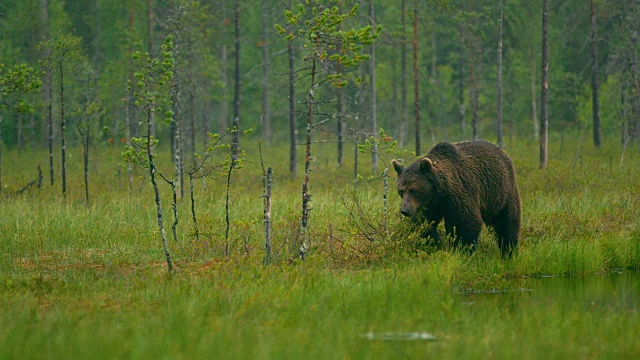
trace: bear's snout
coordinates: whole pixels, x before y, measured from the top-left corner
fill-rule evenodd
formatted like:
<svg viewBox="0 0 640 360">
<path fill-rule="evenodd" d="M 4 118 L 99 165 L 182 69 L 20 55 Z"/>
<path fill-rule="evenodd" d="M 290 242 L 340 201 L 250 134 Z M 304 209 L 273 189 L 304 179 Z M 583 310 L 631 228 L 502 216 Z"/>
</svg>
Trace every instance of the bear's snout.
<svg viewBox="0 0 640 360">
<path fill-rule="evenodd" d="M 400 212 L 403 215 L 407 217 L 412 217 L 414 215 L 414 211 L 413 211 L 410 209 L 403 207 L 401 207 Z"/>
</svg>

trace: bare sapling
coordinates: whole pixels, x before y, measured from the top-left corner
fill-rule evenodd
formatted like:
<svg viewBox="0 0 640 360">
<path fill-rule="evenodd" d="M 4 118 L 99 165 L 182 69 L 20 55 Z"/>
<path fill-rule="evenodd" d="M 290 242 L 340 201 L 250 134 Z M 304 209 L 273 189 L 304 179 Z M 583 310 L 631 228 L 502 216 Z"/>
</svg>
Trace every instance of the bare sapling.
<svg viewBox="0 0 640 360">
<path fill-rule="evenodd" d="M 128 161 L 148 171 L 154 192 L 154 198 L 156 206 L 158 227 L 169 272 L 173 272 L 174 267 L 171 258 L 165 232 L 161 199 L 157 182 L 157 175 L 164 177 L 160 174 L 154 161 L 155 153 L 155 148 L 158 142 L 152 134 L 154 126 L 154 113 L 161 113 L 167 122 L 171 122 L 173 115 L 171 110 L 170 93 L 168 86 L 173 74 L 173 68 L 174 64 L 172 50 L 173 46 L 172 37 L 168 35 L 161 48 L 159 57 L 151 57 L 148 53 L 142 54 L 138 51 L 133 54 L 133 59 L 140 62 L 140 71 L 136 72 L 137 86 L 134 93 L 136 106 L 144 113 L 146 122 L 146 136 L 142 138 L 132 138 L 133 146 L 126 146 L 122 156 Z"/>
<path fill-rule="evenodd" d="M 300 224 L 300 237 L 299 258 L 304 260 L 311 247 L 310 238 L 308 231 L 312 196 L 310 189 L 312 130 L 320 125 L 314 123 L 318 104 L 316 100 L 320 85 L 328 83 L 335 88 L 340 88 L 345 86 L 351 81 L 357 84 L 363 82 L 360 77 L 353 79 L 351 70 L 363 61 L 369 59 L 369 55 L 361 53 L 365 45 L 372 45 L 381 30 L 380 25 L 373 32 L 371 26 L 344 31 L 340 25 L 346 21 L 356 17 L 359 4 L 354 5 L 347 13 L 341 13 L 339 6 L 343 5 L 341 0 L 333 0 L 326 5 L 315 2 L 307 2 L 299 7 L 296 13 L 289 10 L 285 10 L 286 25 L 275 24 L 277 31 L 289 41 L 300 41 L 304 50 L 302 54 L 305 65 L 305 70 L 310 80 L 306 101 L 306 115 L 305 173 L 302 188 L 302 212 Z"/>
<path fill-rule="evenodd" d="M 231 224 L 229 214 L 229 201 L 232 175 L 235 170 L 241 169 L 246 157 L 246 153 L 240 148 L 236 155 L 228 153 L 233 147 L 233 142 L 238 136 L 236 128 L 232 129 L 226 129 L 222 134 L 214 133 L 208 133 L 209 143 L 206 149 L 204 156 L 194 153 L 194 163 L 187 173 L 189 177 L 191 194 L 191 212 L 197 239 L 201 233 L 198 231 L 193 184 L 193 180 L 198 178 L 209 177 L 215 179 L 223 178 L 226 180 L 225 203 L 225 224 L 224 253 L 226 257 L 230 254 L 229 245 L 229 236 Z M 216 162 L 215 156 L 225 152 L 224 160 Z M 246 134 L 250 133 L 253 129 L 248 129 L 242 132 Z"/>
<path fill-rule="evenodd" d="M 91 136 L 91 130 L 99 124 L 100 118 L 106 113 L 99 101 L 95 100 L 98 97 L 91 91 L 97 87 L 93 81 L 91 72 L 88 72 L 82 99 L 72 114 L 81 120 L 76 124 L 76 128 L 80 136 L 82 142 L 83 158 L 84 187 L 85 197 L 85 205 L 89 205 L 89 155 Z"/>
<path fill-rule="evenodd" d="M 272 182 L 272 168 L 268 167 L 266 175 L 266 187 L 264 199 L 264 211 L 265 245 L 265 253 L 264 264 L 270 264 L 272 259 L 271 227 L 271 210 L 272 200 L 271 196 Z"/>
<path fill-rule="evenodd" d="M 387 135 L 384 129 L 379 129 L 377 137 L 372 136 L 366 139 L 363 144 L 358 145 L 359 152 L 366 153 L 376 152 L 378 157 L 382 163 L 384 167 L 381 174 L 374 174 L 365 180 L 370 181 L 378 181 L 382 180 L 383 189 L 382 204 L 382 218 L 381 225 L 384 233 L 388 234 L 387 224 L 388 212 L 389 177 L 388 170 L 391 163 L 390 156 L 397 157 L 408 157 L 413 158 L 414 154 L 406 150 L 402 151 L 397 150 L 398 141 Z M 364 178 L 358 174 L 357 179 L 360 180 Z M 366 213 L 359 212 L 360 217 Z M 347 209 L 352 213 L 353 209 Z M 354 213 L 350 216 L 354 219 Z M 371 239 L 371 236 L 366 236 Z M 371 223 L 369 220 L 367 223 Z"/>
<path fill-rule="evenodd" d="M 72 77 L 78 72 L 78 68 L 84 63 L 81 45 L 81 39 L 77 36 L 62 34 L 42 44 L 43 47 L 47 48 L 49 56 L 44 61 L 46 67 L 57 72 L 59 109 L 60 121 L 61 163 L 61 181 L 63 198 L 66 198 L 67 190 L 66 172 L 67 168 L 66 150 L 67 142 L 66 136 L 67 120 L 65 110 L 68 105 L 65 96 L 66 86 L 65 77 Z"/>
<path fill-rule="evenodd" d="M 38 174 L 36 178 L 28 183 L 23 187 L 17 191 L 17 194 L 21 194 L 28 190 L 35 185 L 37 189 L 41 189 L 43 177 L 41 167 L 38 163 L 37 168 Z"/>
<path fill-rule="evenodd" d="M 270 166 L 265 173 L 265 170 L 262 151 L 262 133 L 261 136 L 261 140 L 259 143 L 259 153 L 262 170 L 263 190 L 263 195 L 264 207 L 263 218 L 265 237 L 265 256 L 262 262 L 266 265 L 271 264 L 272 255 L 271 232 L 271 196 L 272 174 L 272 169 Z"/>
</svg>

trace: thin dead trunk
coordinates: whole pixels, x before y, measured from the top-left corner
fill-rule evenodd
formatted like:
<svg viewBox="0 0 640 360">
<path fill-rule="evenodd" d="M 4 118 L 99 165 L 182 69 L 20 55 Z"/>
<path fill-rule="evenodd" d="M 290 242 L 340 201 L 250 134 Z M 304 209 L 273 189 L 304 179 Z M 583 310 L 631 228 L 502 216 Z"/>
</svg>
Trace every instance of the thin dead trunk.
<svg viewBox="0 0 640 360">
<path fill-rule="evenodd" d="M 176 184 L 175 180 L 168 182 L 171 187 L 172 191 L 172 207 L 174 220 L 172 224 L 172 232 L 175 243 L 176 242 L 178 241 L 177 236 L 177 225 L 179 224 L 179 220 L 177 206 L 177 197 Z"/>
<path fill-rule="evenodd" d="M 264 205 L 264 214 L 265 248 L 265 253 L 264 264 L 271 264 L 272 254 L 271 231 L 271 203 L 272 173 L 272 169 L 273 168 L 269 167 L 266 174 L 266 185 Z"/>
<path fill-rule="evenodd" d="M 229 233 L 230 229 L 229 210 L 229 194 L 231 179 L 232 172 L 235 166 L 235 161 L 236 157 L 232 156 L 229 164 L 229 168 L 227 174 L 226 190 L 225 207 L 225 221 L 226 225 L 225 230 L 225 241 L 224 239 L 225 247 L 225 256 L 229 256 Z"/>
</svg>

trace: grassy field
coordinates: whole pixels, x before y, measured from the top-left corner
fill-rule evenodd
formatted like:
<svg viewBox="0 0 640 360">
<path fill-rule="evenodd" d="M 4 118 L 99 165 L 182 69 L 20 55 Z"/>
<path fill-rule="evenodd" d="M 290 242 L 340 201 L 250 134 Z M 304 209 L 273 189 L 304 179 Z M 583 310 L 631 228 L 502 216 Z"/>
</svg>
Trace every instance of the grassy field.
<svg viewBox="0 0 640 360">
<path fill-rule="evenodd" d="M 304 263 L 296 259 L 302 176 L 294 180 L 288 177 L 285 146 L 272 146 L 264 150 L 265 165 L 274 167 L 273 212 L 274 263 L 263 266 L 262 173 L 256 144 L 247 144 L 248 162 L 233 176 L 230 191 L 230 239 L 225 243 L 225 180 L 197 181 L 195 193 L 200 235 L 196 240 L 187 196 L 179 201 L 178 241 L 171 237 L 170 189 L 163 185 L 163 202 L 169 245 L 177 270 L 169 276 L 158 231 L 152 190 L 144 173 L 138 170 L 133 191 L 128 190 L 119 149 L 96 149 L 91 168 L 91 202 L 84 204 L 80 150 L 72 148 L 69 163 L 69 195 L 63 201 L 58 177 L 53 188 L 48 185 L 46 153 L 39 151 L 3 152 L 3 187 L 0 208 L 0 358 L 294 358 L 514 358 L 567 358 L 632 358 L 640 355 L 639 278 L 614 288 L 602 289 L 595 301 L 577 301 L 533 296 L 524 283 L 530 276 L 559 275 L 579 279 L 601 277 L 615 270 L 635 271 L 640 267 L 640 172 L 638 148 L 628 148 L 622 162 L 619 144 L 606 144 L 599 151 L 587 143 L 551 141 L 550 168 L 539 171 L 537 143 L 517 143 L 506 146 L 516 165 L 523 205 L 522 243 L 518 254 L 512 260 L 503 261 L 490 231 L 484 231 L 479 249 L 471 257 L 423 245 L 396 211 L 399 205 L 394 179 L 390 181 L 389 212 L 383 213 L 383 181 L 367 181 L 369 156 L 360 155 L 362 179 L 355 185 L 350 157 L 342 170 L 334 167 L 334 144 L 317 145 L 310 188 L 313 197 L 310 227 L 312 250 Z M 429 332 L 436 340 L 370 340 L 369 334 Z M 15 193 L 36 176 L 37 163 L 45 169 L 45 186 Z M 162 152 L 160 168 L 169 171 L 168 157 Z"/>
</svg>

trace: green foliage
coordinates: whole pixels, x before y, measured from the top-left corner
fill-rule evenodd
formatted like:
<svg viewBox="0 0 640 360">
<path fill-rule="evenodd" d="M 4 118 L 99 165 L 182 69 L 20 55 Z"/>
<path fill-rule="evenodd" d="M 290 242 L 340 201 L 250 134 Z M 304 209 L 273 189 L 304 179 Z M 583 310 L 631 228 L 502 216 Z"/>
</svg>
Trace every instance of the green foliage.
<svg viewBox="0 0 640 360">
<path fill-rule="evenodd" d="M 275 28 L 279 34 L 286 34 L 285 39 L 289 41 L 300 39 L 305 52 L 304 56 L 305 62 L 320 61 L 327 67 L 337 67 L 342 70 L 328 73 L 326 79 L 335 87 L 344 87 L 351 81 L 359 84 L 362 80 L 358 77 L 354 78 L 349 69 L 356 67 L 360 62 L 369 59 L 369 55 L 362 52 L 365 45 L 372 44 L 379 36 L 383 26 L 379 25 L 374 30 L 369 26 L 347 30 L 342 30 L 343 24 L 355 18 L 359 7 L 357 3 L 346 13 L 340 13 L 341 0 L 331 0 L 327 3 L 319 0 L 312 0 L 300 5 L 296 14 L 289 10 L 284 11 L 287 22 L 286 26 L 276 24 Z"/>
<path fill-rule="evenodd" d="M 35 72 L 33 68 L 29 67 L 25 64 L 18 65 L 11 69 L 5 71 L 6 64 L 0 64 L 0 110 L 7 107 L 14 111 L 21 113 L 33 111 L 32 107 L 28 103 L 24 95 L 31 94 L 38 92 L 42 86 L 42 82 L 39 78 L 39 74 Z"/>
<path fill-rule="evenodd" d="M 235 127 L 222 133 L 207 133 L 210 142 L 203 157 L 198 154 L 194 154 L 198 164 L 192 166 L 189 172 L 194 178 L 199 178 L 203 176 L 210 177 L 214 179 L 219 179 L 228 176 L 231 171 L 235 169 L 242 169 L 247 157 L 246 151 L 242 149 L 234 156 L 229 153 L 232 148 L 233 135 L 238 131 Z M 246 129 L 242 134 L 249 134 L 253 129 Z M 202 175 L 197 175 L 199 173 Z"/>
<path fill-rule="evenodd" d="M 135 72 L 134 76 L 137 81 L 134 93 L 135 99 L 134 103 L 143 113 L 157 113 L 168 123 L 173 121 L 173 112 L 171 109 L 171 81 L 173 77 L 174 64 L 173 51 L 173 36 L 167 36 L 161 48 L 159 57 L 153 57 L 148 54 L 137 51 L 132 54 L 132 59 L 139 65 L 139 71 Z"/>
<path fill-rule="evenodd" d="M 398 141 L 394 139 L 381 128 L 378 132 L 377 136 L 371 136 L 365 139 L 363 143 L 357 145 L 358 147 L 358 151 L 362 153 L 371 153 L 376 152 L 386 168 L 390 163 L 392 157 L 408 157 L 412 158 L 415 157 L 415 153 L 406 149 L 398 149 Z"/>
</svg>

